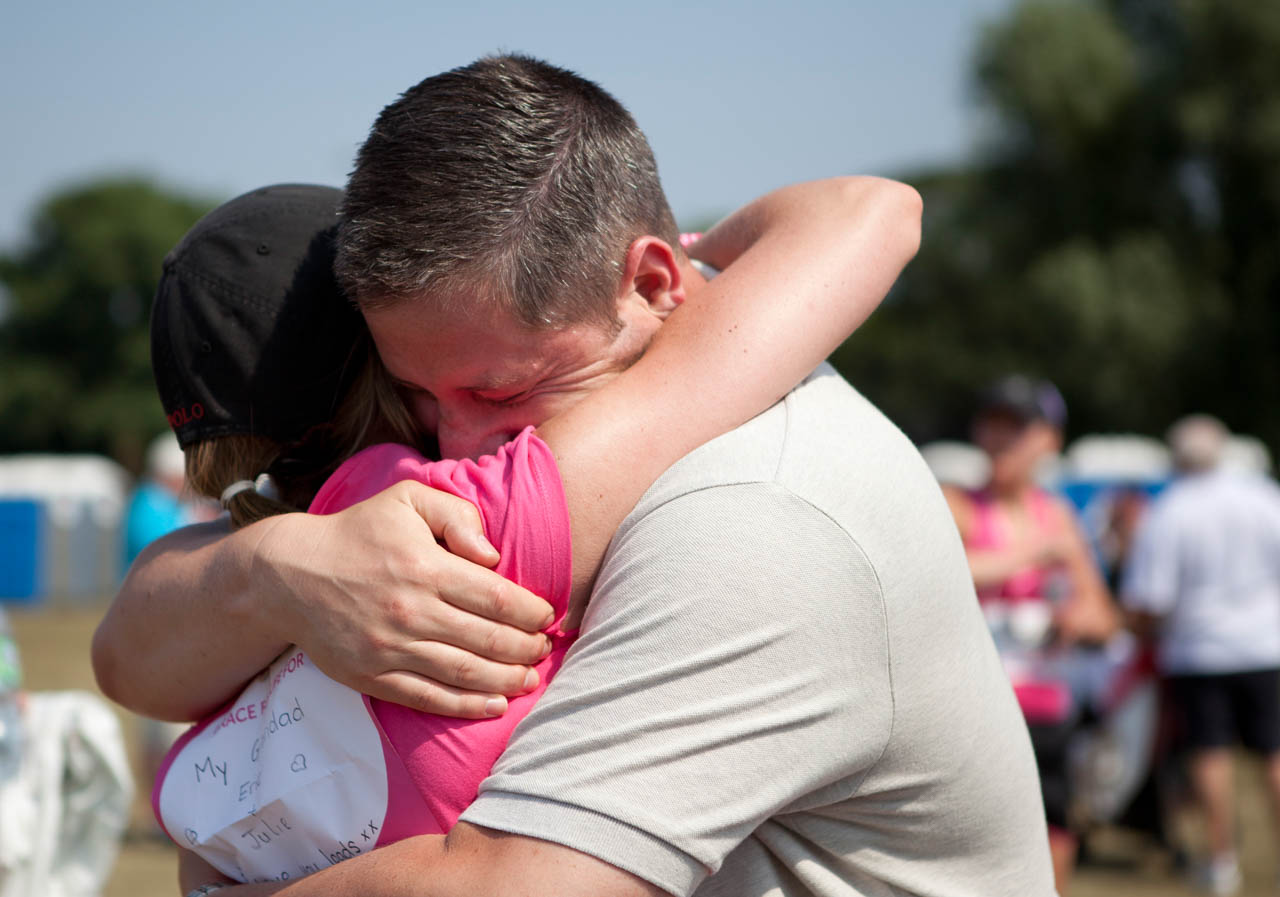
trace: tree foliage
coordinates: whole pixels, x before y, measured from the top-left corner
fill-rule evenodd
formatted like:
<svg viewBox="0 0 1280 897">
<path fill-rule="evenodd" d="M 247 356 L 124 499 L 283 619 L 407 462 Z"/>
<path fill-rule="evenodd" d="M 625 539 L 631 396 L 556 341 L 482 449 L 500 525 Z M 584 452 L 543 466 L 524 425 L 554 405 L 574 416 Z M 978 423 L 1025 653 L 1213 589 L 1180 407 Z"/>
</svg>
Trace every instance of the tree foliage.
<svg viewBox="0 0 1280 897">
<path fill-rule="evenodd" d="M 24 451 L 87 451 L 107 453 L 136 468 L 146 442 L 166 426 L 153 384 L 149 360 L 148 316 L 163 257 L 211 204 L 170 193 L 140 180 L 107 180 L 72 188 L 52 196 L 35 212 L 27 245 L 15 252 L 0 256 L 0 279 L 8 299 L 0 323 L 0 453 Z"/>
<path fill-rule="evenodd" d="M 925 232 L 921 251 L 884 307 L 837 354 L 835 363 L 917 439 L 962 434 L 975 389 L 1000 374 L 1021 371 L 1054 379 L 1069 400 L 1074 432 L 1129 430 L 1159 434 L 1178 415 L 1198 409 L 1218 414 L 1235 429 L 1260 435 L 1280 454 L 1280 314 L 1280 3 L 1251 0 L 1028 0 L 983 31 L 977 45 L 972 76 L 991 128 L 973 163 L 906 176 L 926 197 Z M 147 314 L 164 254 L 210 204 L 164 191 L 142 181 L 116 180 L 86 185 L 54 195 L 35 213 L 28 245 L 0 258 L 0 451 L 102 451 L 134 466 L 148 438 L 165 427 L 148 368 Z"/>
<path fill-rule="evenodd" d="M 961 434 L 975 388 L 1013 369 L 1050 377 L 1067 395 L 1075 430 L 1130 430 L 1159 434 L 1178 415 L 1199 409 L 1220 415 L 1234 429 L 1257 434 L 1280 450 L 1280 419 L 1271 413 L 1280 391 L 1280 4 L 1232 0 L 1036 0 L 1016 7 L 980 37 L 974 68 L 978 96 L 990 114 L 991 132 L 976 164 L 909 177 L 926 199 L 923 249 L 886 305 L 837 355 L 837 363 L 916 438 Z"/>
</svg>

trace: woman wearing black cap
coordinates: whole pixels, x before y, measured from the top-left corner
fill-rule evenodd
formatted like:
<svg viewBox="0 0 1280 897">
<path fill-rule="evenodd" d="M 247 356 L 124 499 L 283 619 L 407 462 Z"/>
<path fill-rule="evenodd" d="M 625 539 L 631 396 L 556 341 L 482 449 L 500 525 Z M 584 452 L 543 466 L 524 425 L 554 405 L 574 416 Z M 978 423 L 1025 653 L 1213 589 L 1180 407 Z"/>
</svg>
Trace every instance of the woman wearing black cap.
<svg viewBox="0 0 1280 897">
<path fill-rule="evenodd" d="M 273 218 L 317 200 L 314 188 L 278 189 L 234 201 L 216 212 L 171 257 L 153 321 L 157 376 L 171 422 L 187 447 L 195 481 L 210 494 L 217 494 L 241 522 L 290 507 L 265 494 L 269 487 L 254 474 L 268 472 L 282 496 L 297 504 L 345 453 L 378 438 L 409 436 L 385 378 L 372 354 L 365 358 L 358 331 L 348 331 L 351 345 L 324 345 L 300 336 L 302 323 L 286 326 L 301 301 L 306 319 L 317 302 L 328 302 L 323 314 L 342 315 L 341 305 L 324 299 L 324 267 L 311 264 L 326 244 L 323 229 L 293 244 L 293 259 L 278 239 L 248 248 L 254 228 L 274 232 Z M 874 273 L 863 266 L 852 290 L 817 289 L 793 306 L 804 315 L 755 316 L 757 305 L 776 306 L 775 285 L 760 282 L 757 292 L 735 298 L 733 306 L 705 306 L 699 314 L 674 317 L 636 368 L 540 429 L 555 450 L 559 468 L 566 478 L 600 476 L 602 453 L 629 471 L 624 477 L 613 471 L 599 489 L 610 490 L 621 514 L 651 482 L 631 473 L 641 452 L 648 467 L 670 464 L 694 445 L 728 429 L 767 406 L 839 343 L 879 300 L 915 247 L 915 235 L 906 227 L 897 253 L 879 254 Z M 886 234 L 864 235 L 865 210 L 853 215 L 821 185 L 811 184 L 780 191 L 753 205 L 751 226 L 734 225 L 707 235 L 704 252 L 716 261 L 750 251 L 769 227 L 795 227 L 799 211 L 807 227 L 850 227 L 855 244 L 838 243 L 840 255 L 855 255 L 859 238 L 883 250 Z M 646 439 L 643 448 L 631 439 L 652 405 L 669 408 L 676 396 L 646 397 L 625 386 L 631 377 L 645 383 L 662 382 L 667 392 L 708 390 L 721 397 L 714 415 L 684 423 L 672 439 Z M 595 526 L 609 530 L 583 551 L 575 536 L 573 569 L 593 570 L 617 521 L 596 509 Z M 879 182 L 862 194 L 864 204 L 903 203 L 902 189 Z M 220 283 L 216 290 L 208 266 L 183 270 L 214 243 Z M 744 346 L 752 346 L 751 372 L 764 375 L 748 388 L 740 380 Z M 627 422 L 614 425 L 616 401 L 626 402 Z M 344 396 L 332 421 L 319 412 Z M 351 401 L 352 382 L 373 402 Z M 272 424 L 266 418 L 277 408 L 287 424 Z M 221 728 L 241 722 L 234 706 Z M 580 463 L 575 452 L 586 442 L 591 456 Z M 302 274 L 321 280 L 298 288 Z M 332 323 L 319 335 L 333 338 Z M 319 196 L 319 207 L 337 198 Z M 766 324 L 768 340 L 756 342 Z M 289 674 L 308 664 L 299 660 Z"/>
<path fill-rule="evenodd" d="M 1060 451 L 1067 406 L 1050 382 L 1014 375 L 992 385 L 983 394 L 972 424 L 972 438 L 990 460 L 988 484 L 973 492 L 950 487 L 944 490 L 962 536 L 979 598 L 1015 684 L 1015 689 L 1032 732 L 1050 829 L 1050 844 L 1059 894 L 1066 891 L 1078 844 L 1068 823 L 1070 795 L 1066 745 L 1077 720 L 1065 683 L 1037 681 L 1032 672 L 1037 654 L 1048 644 L 1103 643 L 1116 631 L 1120 620 L 1074 515 L 1064 502 L 1040 487 L 1035 479 L 1043 462 Z"/>
</svg>

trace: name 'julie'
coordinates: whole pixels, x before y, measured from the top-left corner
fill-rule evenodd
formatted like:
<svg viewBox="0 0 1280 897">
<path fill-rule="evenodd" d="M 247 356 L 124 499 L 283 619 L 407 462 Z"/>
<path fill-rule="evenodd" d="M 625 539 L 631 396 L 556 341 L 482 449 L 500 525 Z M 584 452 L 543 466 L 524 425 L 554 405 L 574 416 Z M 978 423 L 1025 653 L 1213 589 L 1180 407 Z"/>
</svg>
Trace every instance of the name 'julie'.
<svg viewBox="0 0 1280 897">
<path fill-rule="evenodd" d="M 262 846 L 270 843 L 274 838 L 279 837 L 287 831 L 291 831 L 291 827 L 284 816 L 280 816 L 274 826 L 269 820 L 253 817 L 261 824 L 239 834 L 241 838 L 248 839 L 252 850 L 259 850 Z"/>
</svg>

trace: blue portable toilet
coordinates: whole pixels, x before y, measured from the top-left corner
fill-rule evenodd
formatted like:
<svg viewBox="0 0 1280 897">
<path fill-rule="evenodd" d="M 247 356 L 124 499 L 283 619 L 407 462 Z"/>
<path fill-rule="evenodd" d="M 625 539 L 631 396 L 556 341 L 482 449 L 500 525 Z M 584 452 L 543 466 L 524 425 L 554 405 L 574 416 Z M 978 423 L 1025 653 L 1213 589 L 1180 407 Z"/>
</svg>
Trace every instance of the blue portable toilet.
<svg viewBox="0 0 1280 897">
<path fill-rule="evenodd" d="M 0 601 L 34 603 L 43 597 L 45 588 L 42 575 L 45 555 L 44 515 L 40 503 L 27 499 L 0 499 Z"/>
<path fill-rule="evenodd" d="M 17 523 L 3 536 L 6 561 L 0 567 L 0 577 L 22 580 L 11 591 L 34 591 L 30 598 L 14 600 L 97 601 L 112 593 L 120 581 L 119 522 L 128 475 L 120 465 L 105 457 L 89 455 L 26 454 L 0 457 L 0 502 L 33 503 L 38 507 L 35 546 L 31 545 L 30 527 Z M 29 577 L 20 574 L 35 559 L 34 585 Z M 4 584 L 0 584 L 0 597 L 8 593 Z M 24 512 L 29 523 L 30 510 Z"/>
</svg>

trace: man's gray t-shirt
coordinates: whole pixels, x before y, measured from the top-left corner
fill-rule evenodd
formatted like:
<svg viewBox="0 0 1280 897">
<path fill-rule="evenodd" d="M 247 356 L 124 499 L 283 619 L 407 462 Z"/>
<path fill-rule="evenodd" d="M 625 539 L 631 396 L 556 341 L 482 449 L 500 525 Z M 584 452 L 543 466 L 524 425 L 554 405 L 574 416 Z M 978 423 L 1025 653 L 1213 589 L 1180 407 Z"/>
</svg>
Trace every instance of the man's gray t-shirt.
<svg viewBox="0 0 1280 897">
<path fill-rule="evenodd" d="M 679 895 L 1044 895 L 1053 894 L 1042 805 L 1027 730 L 982 620 L 960 540 L 939 489 L 913 445 L 873 406 L 826 366 L 769 411 L 682 459 L 648 491 L 614 537 L 577 641 L 545 695 L 518 728 L 464 821 L 571 846 Z"/>
</svg>

